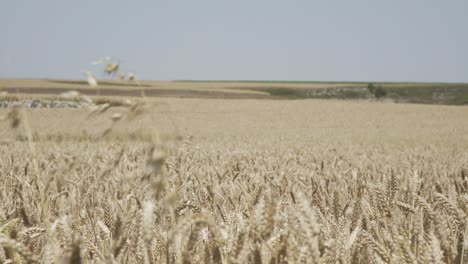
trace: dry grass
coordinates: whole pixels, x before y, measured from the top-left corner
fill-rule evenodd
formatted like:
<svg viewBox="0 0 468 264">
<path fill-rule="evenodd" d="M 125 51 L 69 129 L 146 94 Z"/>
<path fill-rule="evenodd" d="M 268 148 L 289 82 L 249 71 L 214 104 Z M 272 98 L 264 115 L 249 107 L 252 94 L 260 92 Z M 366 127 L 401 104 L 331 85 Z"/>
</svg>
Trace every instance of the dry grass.
<svg viewBox="0 0 468 264">
<path fill-rule="evenodd" d="M 255 90 L 255 86 L 242 85 L 238 87 L 231 86 L 235 84 L 226 83 L 226 86 L 217 86 L 211 82 L 203 83 L 194 83 L 163 81 L 140 81 L 136 82 L 130 81 L 100 80 L 98 88 L 91 88 L 86 81 L 81 80 L 31 79 L 0 79 L 0 95 L 5 92 L 7 97 L 10 93 L 17 94 L 26 94 L 26 97 L 44 96 L 45 95 L 54 96 L 60 93 L 75 90 L 83 94 L 95 96 L 112 96 L 137 97 L 144 96 L 155 97 L 208 98 L 251 98 L 249 99 L 271 98 L 270 94 L 266 91 L 261 91 Z"/>
<path fill-rule="evenodd" d="M 0 262 L 83 263 L 460 263 L 467 261 L 468 167 L 468 125 L 466 119 L 468 108 L 359 102 L 313 101 L 160 99 L 111 109 L 101 106 L 91 114 L 83 109 L 62 109 L 0 110 L 0 117 L 4 116 L 0 136 L 6 141 L 0 147 Z"/>
<path fill-rule="evenodd" d="M 142 89 L 147 90 L 154 90 L 154 89 L 170 91 L 184 91 L 213 92 L 252 94 L 267 94 L 263 92 L 250 90 L 248 89 L 251 88 L 263 87 L 265 85 L 259 84 L 228 83 L 194 82 L 156 81 L 140 81 L 137 83 L 129 81 L 103 80 L 99 82 L 99 88 L 103 90 L 107 89 L 124 90 L 138 90 Z M 82 80 L 71 81 L 69 80 L 57 80 L 53 79 L 49 80 L 45 79 L 0 79 L 0 91 L 5 88 L 22 90 L 26 88 L 40 94 L 42 90 L 51 90 L 65 88 L 70 90 L 77 89 L 87 89 L 91 91 L 97 91 L 93 88 L 90 88 L 86 81 Z M 301 85 L 293 85 L 290 87 L 301 87 Z"/>
<path fill-rule="evenodd" d="M 261 88 L 266 86 L 274 88 L 282 87 L 299 88 L 311 88 L 334 87 L 338 87 L 343 86 L 347 87 L 356 86 L 361 86 L 364 84 L 354 83 L 340 83 L 332 82 L 328 83 L 324 82 L 316 83 L 310 83 L 306 82 L 302 83 L 290 82 L 250 82 L 200 81 L 152 81 L 140 80 L 139 82 L 142 87 L 149 88 L 155 88 L 183 90 L 200 89 L 204 89 L 219 90 L 226 89 L 230 90 L 243 89 Z M 78 80 L 42 79 L 4 79 L 0 79 L 0 87 L 23 88 L 21 87 L 41 88 L 78 87 L 85 88 L 89 87 L 85 80 Z M 133 87 L 137 87 L 136 82 L 109 80 L 102 80 L 102 86 L 106 88 L 119 88 L 124 89 Z"/>
<path fill-rule="evenodd" d="M 76 90 L 83 94 L 90 96 L 159 97 L 184 98 L 247 99 L 341 99 L 364 100 L 383 100 L 402 103 L 434 104 L 449 105 L 468 105 L 468 84 L 464 83 L 373 83 L 381 92 L 379 98 L 368 89 L 368 84 L 361 82 L 293 82 L 254 81 L 132 81 L 100 80 L 97 89 L 91 88 L 85 80 L 35 79 L 0 79 L 0 95 L 6 93 L 19 93 L 31 96 L 54 95 L 71 90 Z"/>
</svg>

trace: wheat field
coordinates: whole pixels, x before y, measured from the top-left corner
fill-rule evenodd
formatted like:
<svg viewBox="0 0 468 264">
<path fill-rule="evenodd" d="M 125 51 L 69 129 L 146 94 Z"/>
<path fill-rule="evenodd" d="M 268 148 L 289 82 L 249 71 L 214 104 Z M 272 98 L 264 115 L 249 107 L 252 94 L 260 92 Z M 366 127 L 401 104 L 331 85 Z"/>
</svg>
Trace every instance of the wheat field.
<svg viewBox="0 0 468 264">
<path fill-rule="evenodd" d="M 136 101 L 114 107 L 103 104 L 94 109 L 0 109 L 0 263 L 468 263 L 468 107 L 397 104 L 367 101 L 170 99 L 166 98 Z"/>
</svg>

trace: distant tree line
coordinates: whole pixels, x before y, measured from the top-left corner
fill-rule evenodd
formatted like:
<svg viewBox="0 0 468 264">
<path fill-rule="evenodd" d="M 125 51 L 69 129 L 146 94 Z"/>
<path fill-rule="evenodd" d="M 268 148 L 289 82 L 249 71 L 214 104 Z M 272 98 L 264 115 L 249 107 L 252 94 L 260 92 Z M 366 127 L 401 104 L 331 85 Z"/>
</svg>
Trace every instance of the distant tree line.
<svg viewBox="0 0 468 264">
<path fill-rule="evenodd" d="M 380 85 L 376 85 L 373 83 L 368 83 L 368 84 L 367 88 L 372 95 L 376 98 L 380 98 L 385 96 L 387 95 L 387 91 Z"/>
</svg>

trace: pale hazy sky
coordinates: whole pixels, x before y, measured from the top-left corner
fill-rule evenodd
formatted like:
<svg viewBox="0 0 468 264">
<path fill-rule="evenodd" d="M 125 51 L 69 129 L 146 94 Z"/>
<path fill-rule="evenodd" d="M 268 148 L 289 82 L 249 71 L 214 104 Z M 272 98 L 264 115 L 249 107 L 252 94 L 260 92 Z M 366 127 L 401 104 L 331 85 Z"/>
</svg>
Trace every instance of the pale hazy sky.
<svg viewBox="0 0 468 264">
<path fill-rule="evenodd" d="M 0 77 L 63 78 L 82 78 L 80 70 L 91 70 L 101 77 L 102 68 L 89 64 L 96 58 L 107 55 L 122 59 L 122 70 L 136 72 L 138 77 L 146 79 L 286 80 L 415 81 L 435 81 L 468 82 L 468 1 L 436 0 L 350 0 L 334 1 L 254 0 L 128 1 L 82 0 L 78 1 L 56 0 L 2 0 L 0 6 Z"/>
</svg>

